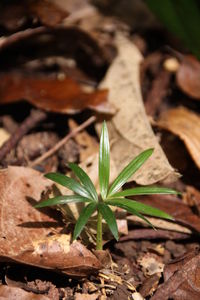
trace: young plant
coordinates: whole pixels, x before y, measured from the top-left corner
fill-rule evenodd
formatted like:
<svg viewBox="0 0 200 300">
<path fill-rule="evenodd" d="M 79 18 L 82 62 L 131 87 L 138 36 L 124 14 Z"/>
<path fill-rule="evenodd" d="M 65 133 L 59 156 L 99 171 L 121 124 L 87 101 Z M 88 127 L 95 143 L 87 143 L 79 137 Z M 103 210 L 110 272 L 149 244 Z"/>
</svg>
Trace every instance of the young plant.
<svg viewBox="0 0 200 300">
<path fill-rule="evenodd" d="M 139 195 L 162 194 L 177 194 L 177 192 L 171 189 L 167 188 L 151 186 L 137 187 L 131 189 L 121 190 L 123 186 L 128 180 L 145 162 L 153 153 L 153 149 L 146 150 L 133 159 L 120 173 L 111 185 L 109 187 L 110 161 L 110 152 L 108 131 L 105 121 L 104 121 L 101 133 L 99 155 L 99 175 L 100 195 L 98 196 L 97 192 L 91 180 L 81 167 L 71 162 L 69 166 L 79 180 L 79 182 L 67 176 L 56 173 L 49 173 L 44 176 L 74 192 L 74 195 L 62 195 L 44 201 L 36 205 L 37 208 L 71 203 L 86 202 L 87 204 L 82 210 L 76 223 L 73 235 L 73 240 L 77 239 L 89 219 L 96 210 L 97 212 L 97 226 L 96 249 L 101 251 L 102 247 L 102 218 L 105 220 L 109 228 L 116 240 L 118 240 L 118 230 L 115 216 L 110 206 L 115 206 L 121 208 L 142 219 L 151 226 L 153 226 L 143 214 L 172 220 L 172 217 L 166 213 L 158 209 L 133 200 L 127 199 L 126 197 Z"/>
</svg>

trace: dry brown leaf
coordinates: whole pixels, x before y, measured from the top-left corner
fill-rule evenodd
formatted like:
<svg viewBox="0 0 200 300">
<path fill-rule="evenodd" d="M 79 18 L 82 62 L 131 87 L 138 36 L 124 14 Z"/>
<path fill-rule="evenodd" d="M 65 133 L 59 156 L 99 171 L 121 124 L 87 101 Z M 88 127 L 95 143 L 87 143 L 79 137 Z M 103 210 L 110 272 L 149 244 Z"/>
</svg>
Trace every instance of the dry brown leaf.
<svg viewBox="0 0 200 300">
<path fill-rule="evenodd" d="M 172 109 L 167 111 L 163 113 L 157 122 L 157 125 L 162 128 L 166 129 L 179 136 L 179 137 L 185 144 L 196 165 L 200 168 L 200 142 L 199 144 L 200 136 L 200 115 L 195 113 L 188 109 L 183 107 L 177 107 L 179 108 Z"/>
<path fill-rule="evenodd" d="M 111 147 L 111 156 L 115 163 L 118 170 L 121 170 L 131 159 L 142 151 L 152 147 L 155 148 L 154 154 L 136 174 L 133 178 L 138 184 L 151 184 L 155 182 L 163 180 L 168 181 L 174 181 L 178 176 L 170 165 L 159 144 L 155 136 L 147 118 L 142 100 L 139 76 L 139 69 L 142 57 L 137 48 L 127 39 L 121 35 L 116 38 L 116 42 L 119 54 L 109 69 L 105 78 L 101 84 L 101 88 L 105 88 L 109 89 L 109 100 L 110 104 L 114 105 L 118 111 L 108 124 Z"/>
<path fill-rule="evenodd" d="M 163 284 L 159 286 L 155 294 L 151 299 L 154 300 L 161 300 L 159 299 L 165 300 L 169 299 L 180 300 L 189 300 L 187 299 L 200 300 L 200 258 L 199 249 L 190 253 L 186 254 L 181 258 L 173 263 L 173 262 L 165 267 L 164 274 L 164 278 L 165 280 Z"/>
<path fill-rule="evenodd" d="M 16 287 L 10 287 L 5 285 L 1 285 L 0 288 L 0 300 L 8 299 L 9 300 L 49 300 L 50 298 L 46 296 L 42 295 L 38 295 L 30 292 L 28 292 L 20 288 Z"/>
<path fill-rule="evenodd" d="M 184 92 L 190 96 L 197 100 L 200 100 L 200 63 L 195 57 L 187 55 L 188 56 L 181 56 L 181 61 L 180 66 L 176 74 L 176 80 L 178 85 L 182 90 Z"/>
<path fill-rule="evenodd" d="M 74 113 L 82 110 L 86 108 L 90 108 L 105 113 L 110 111 L 109 105 L 107 103 L 107 90 L 97 91 L 90 93 L 84 92 L 76 81 L 68 77 L 67 77 L 62 80 L 50 78 L 42 77 L 43 78 L 35 77 L 31 77 L 16 73 L 11 73 L 6 75 L 0 76 L 1 83 L 0 92 L 1 101 L 0 102 L 2 104 L 18 101 L 22 99 L 26 99 L 34 105 L 42 109 L 55 112 L 66 113 Z M 12 89 L 9 87 L 12 86 Z"/>
<path fill-rule="evenodd" d="M 44 178 L 42 174 L 32 169 L 21 167 L 10 167 L 0 172 L 0 215 L 1 219 L 0 230 L 0 260 L 12 260 L 41 267 L 53 269 L 57 269 L 71 275 L 84 276 L 91 272 L 98 270 L 100 268 L 100 264 L 96 257 L 80 243 L 76 241 L 71 244 L 71 239 L 70 235 L 60 234 L 61 226 L 55 219 L 55 213 L 54 211 L 54 219 L 51 215 L 52 210 L 46 209 L 40 211 L 35 209 L 32 204 L 40 200 L 41 194 L 51 185 L 50 181 Z"/>
</svg>

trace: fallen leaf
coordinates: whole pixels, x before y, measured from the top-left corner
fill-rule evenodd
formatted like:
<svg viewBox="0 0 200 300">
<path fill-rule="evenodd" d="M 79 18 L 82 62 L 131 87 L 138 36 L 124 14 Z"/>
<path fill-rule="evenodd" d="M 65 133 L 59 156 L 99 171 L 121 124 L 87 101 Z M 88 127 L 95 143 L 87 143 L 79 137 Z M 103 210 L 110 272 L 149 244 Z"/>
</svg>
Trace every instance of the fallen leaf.
<svg viewBox="0 0 200 300">
<path fill-rule="evenodd" d="M 183 194 L 183 202 L 190 206 L 191 207 L 195 207 L 195 208 L 197 211 L 200 217 L 200 191 L 195 188 L 192 186 L 186 186 L 186 190 Z"/>
<path fill-rule="evenodd" d="M 108 62 L 103 48 L 99 46 L 98 42 L 86 32 L 77 27 L 70 26 L 66 27 L 62 26 L 56 26 L 52 28 L 40 26 L 42 27 L 33 28 L 18 32 L 11 35 L 0 40 L 0 59 L 1 71 L 9 72 L 7 70 L 13 70 L 13 68 L 25 67 L 26 63 L 40 59 L 40 67 L 41 65 L 41 59 L 52 57 L 60 57 L 70 59 L 74 59 L 75 62 L 81 70 L 86 71 L 86 74 L 90 74 L 94 78 L 101 79 L 108 65 Z"/>
<path fill-rule="evenodd" d="M 20 288 L 16 287 L 10 287 L 5 285 L 1 285 L 0 288 L 0 299 L 2 300 L 6 299 L 11 300 L 49 300 L 50 298 L 46 296 L 42 295 L 38 295 L 30 292 L 28 292 Z"/>
<path fill-rule="evenodd" d="M 151 276 L 158 273 L 162 273 L 163 271 L 164 265 L 161 258 L 157 255 L 153 253 L 145 253 L 142 257 L 138 258 L 138 262 L 139 264 L 142 268 L 142 270 L 145 276 Z"/>
<path fill-rule="evenodd" d="M 0 88 L 0 96 L 1 100 L 0 103 L 3 104 L 18 101 L 25 99 L 34 105 L 40 108 L 48 111 L 64 113 L 74 113 L 82 110 L 86 108 L 90 108 L 96 110 L 100 112 L 110 112 L 111 107 L 107 103 L 107 90 L 97 91 L 90 93 L 84 92 L 76 81 L 72 79 L 67 77 L 62 80 L 44 77 L 40 78 L 26 76 L 22 74 L 8 73 L 10 74 L 0 76 L 1 85 Z M 12 86 L 12 89 L 9 87 Z"/>
<path fill-rule="evenodd" d="M 47 209 L 40 211 L 35 209 L 32 205 L 41 199 L 41 193 L 46 191 L 52 183 L 48 180 L 44 178 L 42 174 L 32 169 L 21 167 L 10 167 L 0 172 L 0 215 L 1 219 L 0 230 L 0 260 L 10 260 L 41 267 L 49 269 L 57 269 L 69 275 L 84 276 L 99 269 L 101 265 L 97 258 L 78 241 L 71 242 L 71 238 L 68 234 L 58 234 L 62 228 L 61 224 L 55 220 L 55 210 L 54 213 L 54 219 L 51 215 L 52 211 Z"/>
<path fill-rule="evenodd" d="M 190 237 L 190 234 L 182 232 L 179 232 L 168 230 L 165 228 L 165 230 L 159 229 L 156 230 L 152 229 L 139 229 L 129 230 L 126 236 L 122 236 L 120 239 L 120 241 L 134 240 L 143 239 L 151 240 L 154 239 L 158 239 L 175 240 L 179 240 L 186 239 Z"/>
<path fill-rule="evenodd" d="M 140 290 L 139 288 L 140 293 L 143 297 L 152 296 L 153 292 L 154 293 L 158 286 L 161 275 L 160 273 L 155 273 L 155 274 L 147 278 L 142 284 Z"/>
<path fill-rule="evenodd" d="M 9 139 L 10 135 L 4 128 L 0 128 L 0 148 L 4 143 L 5 142 Z"/>
<path fill-rule="evenodd" d="M 165 300 L 173 298 L 175 300 L 186 300 L 190 299 L 197 300 L 200 298 L 200 258 L 199 249 L 188 255 L 184 255 L 182 259 L 181 258 L 176 262 L 170 264 L 165 267 L 164 276 L 165 282 L 161 285 L 160 285 L 155 294 L 151 299 L 154 300 L 158 300 L 162 299 Z M 167 270 L 169 267 L 169 273 Z"/>
<path fill-rule="evenodd" d="M 173 216 L 176 222 L 177 223 L 173 223 L 169 222 L 169 224 L 171 223 L 173 229 L 173 226 L 183 226 L 187 228 L 185 229 L 192 229 L 193 231 L 200 232 L 200 218 L 195 214 L 193 212 L 191 208 L 176 197 L 172 195 L 161 195 L 157 196 L 155 195 L 154 195 L 142 198 L 141 202 L 152 206 L 162 210 Z M 170 227 L 166 227 L 166 229 L 170 229 Z M 162 220 L 163 222 L 167 222 L 168 221 Z M 181 231 L 186 233 L 188 233 L 185 231 Z M 180 230 L 175 230 L 178 231 Z"/>
<path fill-rule="evenodd" d="M 174 181 L 178 176 L 170 165 L 159 144 L 155 136 L 147 118 L 142 100 L 139 76 L 139 69 L 142 57 L 137 48 L 129 41 L 121 35 L 116 38 L 116 42 L 119 54 L 114 60 L 107 73 L 105 78 L 100 86 L 109 90 L 109 101 L 118 111 L 108 124 L 111 148 L 111 156 L 115 163 L 118 170 L 121 170 L 131 159 L 142 151 L 152 147 L 155 149 L 153 155 L 131 179 L 133 179 L 139 184 L 151 184 L 155 182 L 163 180 L 170 181 Z"/>
<path fill-rule="evenodd" d="M 197 100 L 200 100 L 200 83 L 199 85 L 200 79 L 200 62 L 194 57 L 190 55 L 181 56 L 181 60 L 180 65 L 176 74 L 176 80 L 178 85 L 181 89 L 184 92 L 191 97 Z"/>
<path fill-rule="evenodd" d="M 196 165 L 200 168 L 200 146 L 199 142 L 200 136 L 200 115 L 184 107 L 178 107 L 167 111 L 162 114 L 156 124 L 160 127 L 170 131 L 171 132 L 179 137 L 185 144 L 188 150 Z"/>
</svg>

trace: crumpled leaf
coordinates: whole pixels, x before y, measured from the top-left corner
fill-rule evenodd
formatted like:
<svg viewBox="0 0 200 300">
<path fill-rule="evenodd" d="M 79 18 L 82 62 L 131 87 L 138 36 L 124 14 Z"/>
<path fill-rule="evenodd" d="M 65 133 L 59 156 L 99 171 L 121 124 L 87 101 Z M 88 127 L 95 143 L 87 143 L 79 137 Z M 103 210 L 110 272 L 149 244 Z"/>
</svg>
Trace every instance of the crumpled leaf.
<svg viewBox="0 0 200 300">
<path fill-rule="evenodd" d="M 84 276 L 99 269 L 102 266 L 96 257 L 80 243 L 76 241 L 71 244 L 71 239 L 70 235 L 58 233 L 62 228 L 61 224 L 55 219 L 55 210 L 53 219 L 50 209 L 40 211 L 35 209 L 32 205 L 41 199 L 41 193 L 46 191 L 50 187 L 51 182 L 43 177 L 43 174 L 31 169 L 22 167 L 10 167 L 0 172 L 0 215 L 1 219 L 0 230 L 0 260 L 11 260 L 32 265 L 50 269 L 56 269 L 62 271 L 67 274 L 76 276 Z"/>
<path fill-rule="evenodd" d="M 0 88 L 0 103 L 4 104 L 12 102 L 19 101 L 22 99 L 26 99 L 35 106 L 48 111 L 64 113 L 74 113 L 82 110 L 86 108 L 90 108 L 104 113 L 109 112 L 109 105 L 106 104 L 107 100 L 107 91 L 105 90 L 91 92 L 93 93 L 84 92 L 76 81 L 68 77 L 67 77 L 62 80 L 51 78 L 41 77 L 43 78 L 25 76 L 25 74 L 10 73 L 6 75 L 0 76 L 1 85 Z M 9 87 L 12 86 L 12 89 Z"/>
<path fill-rule="evenodd" d="M 170 264 L 165 267 L 164 274 L 164 284 L 160 285 L 155 294 L 151 299 L 154 300 L 158 300 L 162 299 L 165 300 L 169 299 L 180 300 L 186 300 L 190 299 L 197 300 L 200 298 L 200 257 L 199 250 L 196 250 L 185 255 L 181 258 Z"/>
<path fill-rule="evenodd" d="M 178 85 L 181 89 L 184 92 L 191 97 L 197 100 L 200 100 L 200 83 L 199 85 L 200 79 L 200 62 L 194 57 L 190 55 L 181 56 L 181 60 L 180 65 L 176 74 L 176 80 Z"/>
<path fill-rule="evenodd" d="M 11 300 L 49 300 L 50 298 L 46 296 L 42 295 L 38 295 L 30 292 L 28 292 L 20 288 L 16 287 L 10 287 L 5 285 L 1 285 L 0 288 L 0 299 L 2 300 L 6 299 Z"/>
<path fill-rule="evenodd" d="M 159 144 L 154 134 L 147 118 L 142 100 L 139 76 L 139 67 L 142 60 L 142 56 L 136 47 L 124 37 L 119 34 L 116 40 L 119 54 L 113 62 L 107 73 L 105 78 L 101 84 L 101 88 L 105 88 L 109 89 L 109 102 L 116 107 L 117 111 L 111 121 L 107 123 L 108 127 L 111 147 L 111 156 L 115 163 L 118 170 L 121 170 L 125 165 L 129 163 L 132 158 L 148 148 L 155 148 L 154 154 L 152 156 L 132 178 L 139 184 L 151 184 L 161 180 L 174 181 L 178 176 L 170 165 Z"/>
<path fill-rule="evenodd" d="M 179 136 L 179 137 L 185 144 L 188 150 L 196 165 L 200 168 L 200 142 L 199 144 L 200 136 L 200 115 L 184 107 L 178 107 L 167 111 L 162 114 L 156 124 L 160 127 L 170 131 L 174 134 Z"/>
</svg>

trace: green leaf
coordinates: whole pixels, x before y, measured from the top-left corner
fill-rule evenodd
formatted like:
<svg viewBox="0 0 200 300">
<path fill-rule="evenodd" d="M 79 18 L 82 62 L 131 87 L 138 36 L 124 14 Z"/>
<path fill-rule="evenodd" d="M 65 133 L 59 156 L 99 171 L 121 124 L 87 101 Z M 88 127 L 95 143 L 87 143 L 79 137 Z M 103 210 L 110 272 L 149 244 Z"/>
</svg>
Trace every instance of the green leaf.
<svg viewBox="0 0 200 300">
<path fill-rule="evenodd" d="M 114 181 L 111 186 L 109 190 L 107 198 L 108 197 L 110 197 L 114 195 L 127 181 L 144 163 L 152 154 L 153 153 L 153 149 L 148 149 L 141 153 L 128 164 L 121 172 Z"/>
<path fill-rule="evenodd" d="M 110 163 L 110 152 L 109 139 L 108 132 L 105 120 L 103 123 L 100 140 L 99 157 L 99 178 L 100 190 L 102 198 L 105 199 L 107 195 L 109 183 Z"/>
<path fill-rule="evenodd" d="M 131 210 L 129 209 L 133 209 L 138 212 L 144 214 L 156 217 L 158 217 L 166 219 L 173 220 L 173 217 L 166 213 L 158 209 L 148 205 L 132 200 L 131 200 L 124 198 L 117 198 L 119 199 L 108 200 L 107 199 L 105 203 L 113 206 L 117 206 L 129 211 Z"/>
<path fill-rule="evenodd" d="M 42 207 L 58 205 L 63 204 L 83 202 L 90 202 L 93 200 L 77 195 L 60 195 L 62 196 L 53 197 L 55 198 L 50 198 L 41 202 L 34 206 L 36 208 L 42 208 Z"/>
<path fill-rule="evenodd" d="M 69 166 L 75 174 L 79 179 L 84 186 L 86 190 L 87 190 L 94 201 L 98 201 L 98 195 L 94 186 L 94 185 L 89 177 L 82 168 L 80 168 L 77 164 L 71 163 L 69 163 Z"/>
<path fill-rule="evenodd" d="M 172 189 L 168 188 L 152 186 L 141 186 L 143 187 L 138 187 L 130 189 L 127 189 L 117 193 L 111 196 L 114 197 L 112 198 L 132 196 L 139 195 L 143 195 L 160 194 L 173 194 L 175 195 L 180 194 L 180 193 Z"/>
<path fill-rule="evenodd" d="M 96 210 L 97 204 L 97 203 L 92 202 L 89 204 L 82 210 L 80 215 L 75 226 L 73 237 L 73 240 L 77 239 L 78 235 L 79 236 L 87 222 L 90 217 L 94 212 Z"/>
<path fill-rule="evenodd" d="M 49 174 L 45 174 L 45 177 L 65 187 L 66 187 L 71 190 L 75 193 L 87 198 L 91 198 L 91 196 L 87 190 L 81 184 L 75 180 L 65 175 L 57 173 L 47 173 Z"/>
<path fill-rule="evenodd" d="M 146 218 L 136 210 L 133 208 L 129 206 L 126 206 L 122 204 L 121 206 L 120 203 L 116 204 L 113 204 L 113 201 L 106 201 L 106 203 L 110 204 L 112 206 L 116 206 L 121 208 L 137 216 L 143 220 L 154 229 L 155 229 L 152 223 Z M 120 200 L 122 200 L 121 198 Z"/>
<path fill-rule="evenodd" d="M 109 228 L 116 240 L 118 240 L 119 239 L 118 234 L 118 229 L 116 221 L 116 219 L 113 212 L 112 211 L 109 206 L 104 203 L 99 203 L 98 208 L 103 217 L 108 225 Z"/>
</svg>

